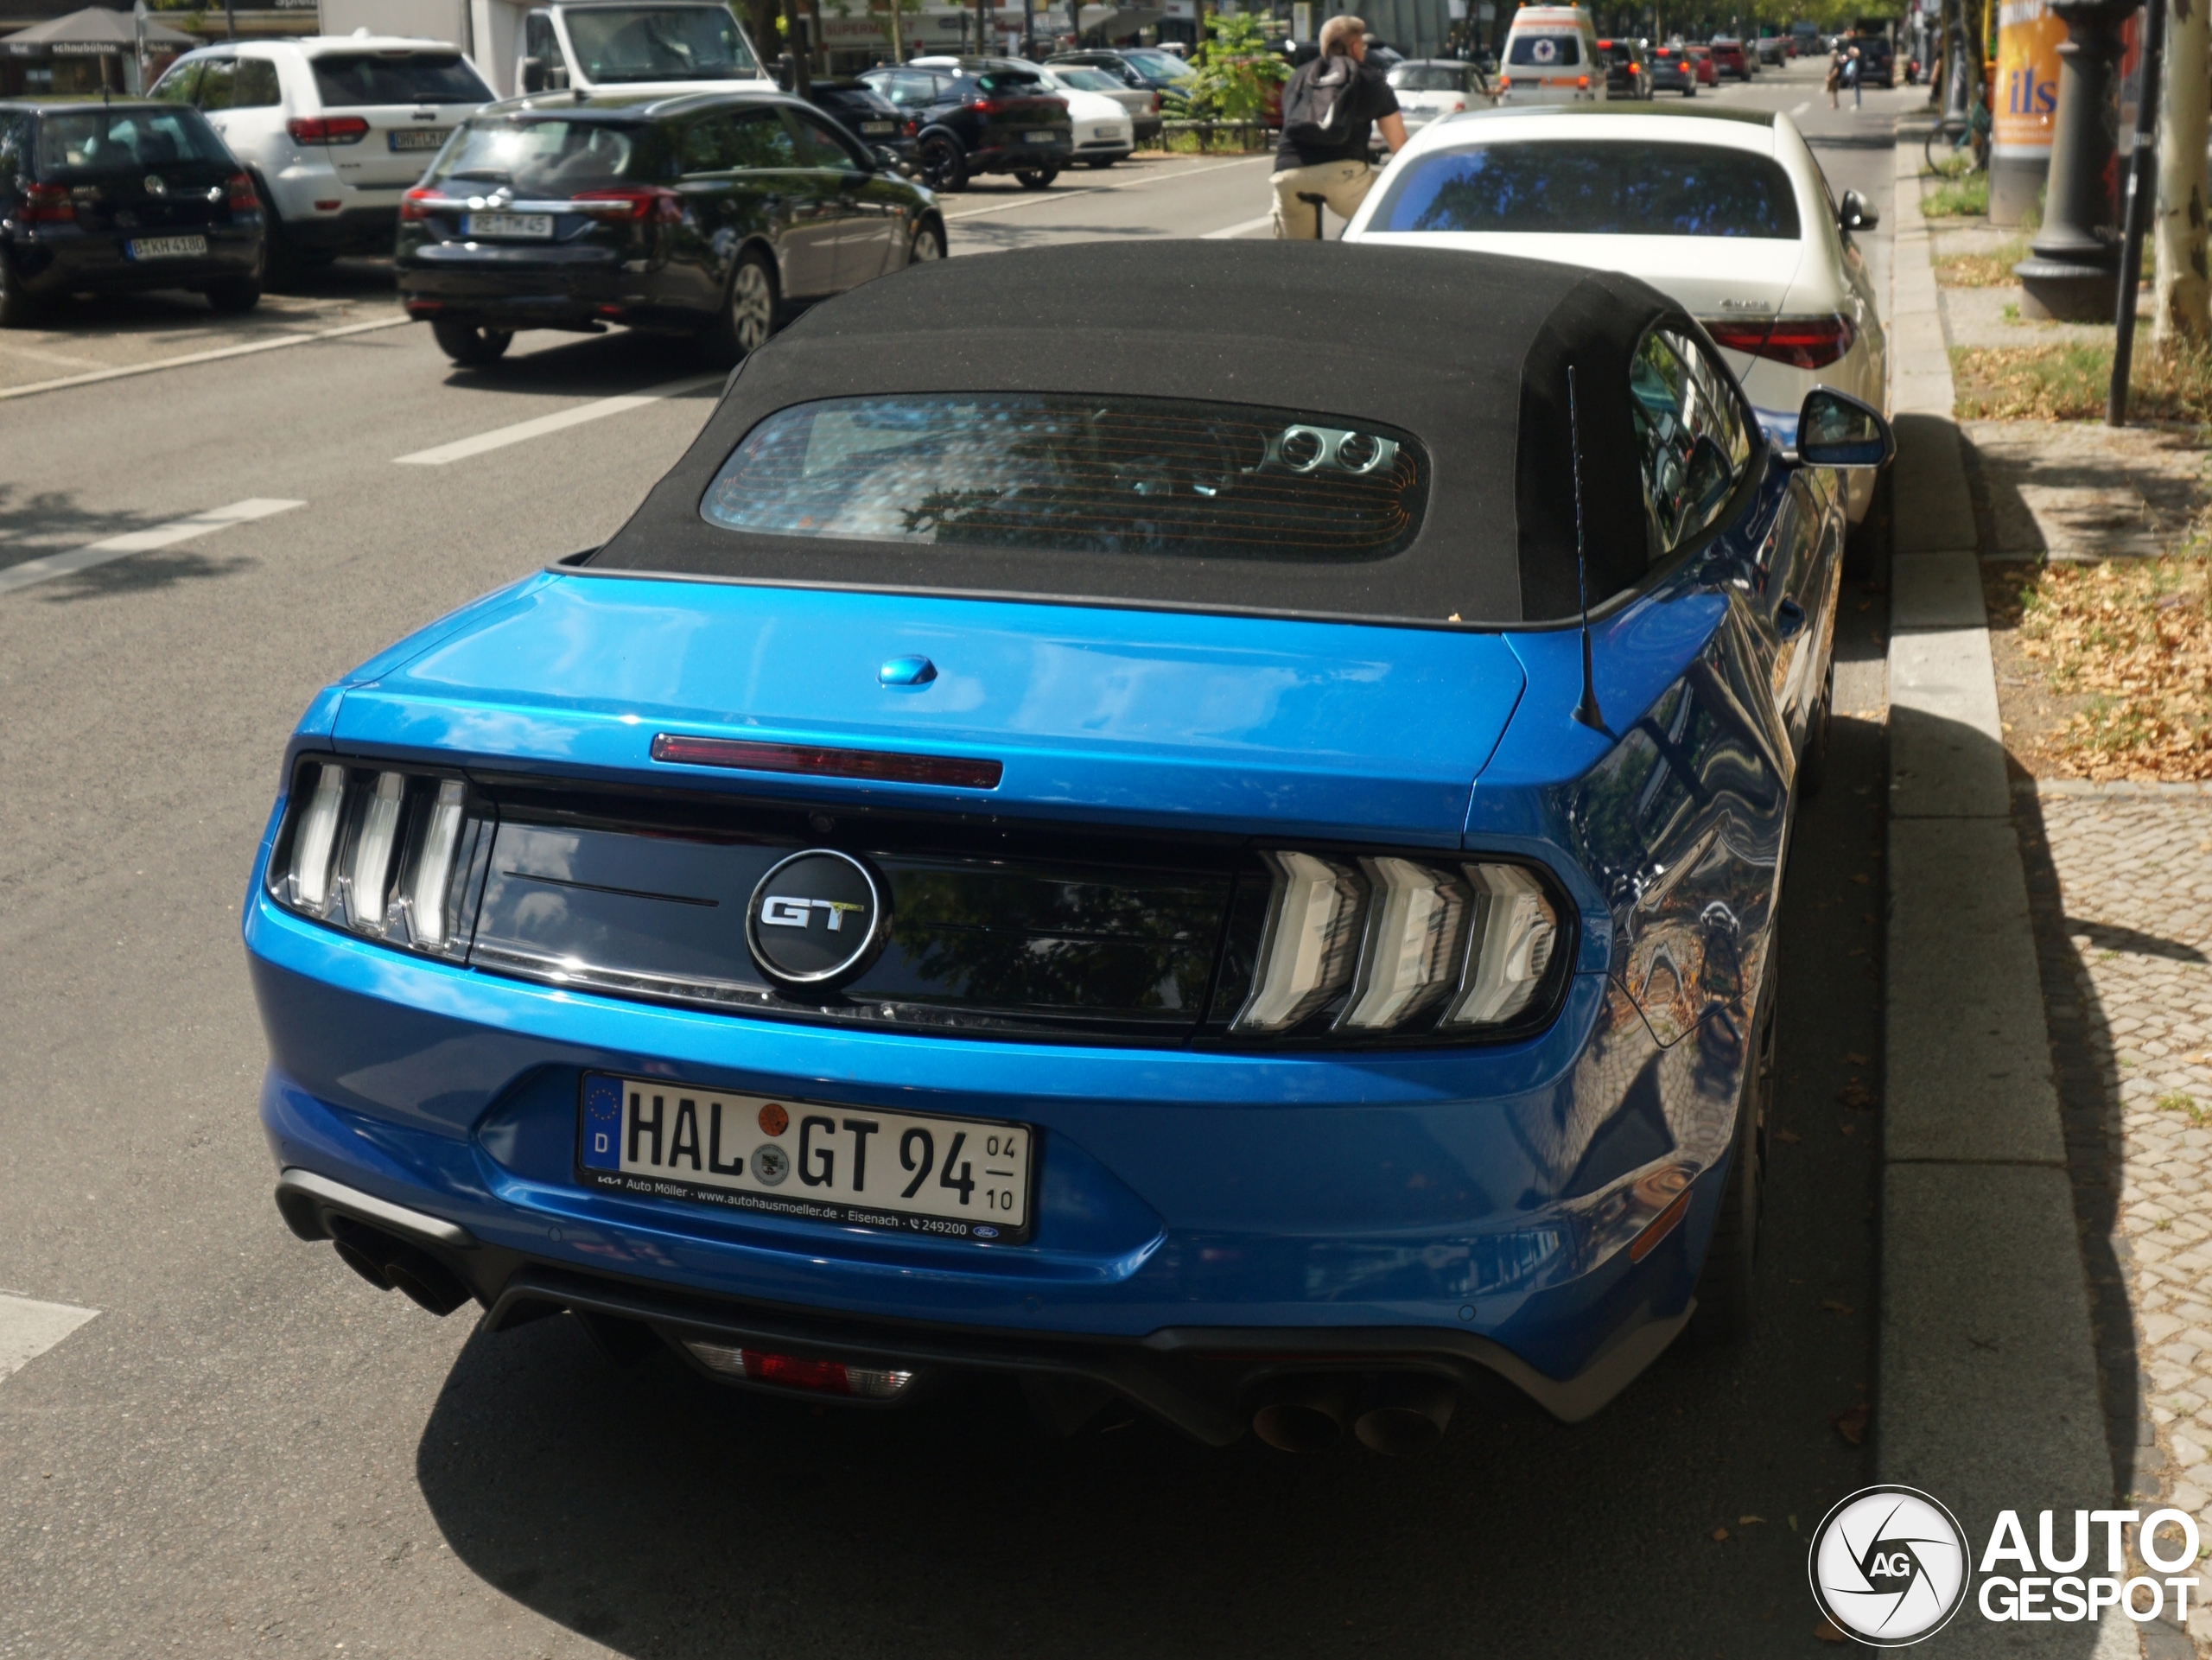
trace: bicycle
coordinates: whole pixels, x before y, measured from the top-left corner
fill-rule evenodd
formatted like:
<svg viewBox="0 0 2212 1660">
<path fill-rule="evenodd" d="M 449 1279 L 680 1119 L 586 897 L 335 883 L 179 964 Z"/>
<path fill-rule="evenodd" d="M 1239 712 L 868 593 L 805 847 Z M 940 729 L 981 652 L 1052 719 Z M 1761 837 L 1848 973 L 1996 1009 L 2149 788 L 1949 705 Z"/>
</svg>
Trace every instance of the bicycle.
<svg viewBox="0 0 2212 1660">
<path fill-rule="evenodd" d="M 1966 118 L 1947 117 L 1929 133 L 1923 149 L 1928 172 L 1954 175 L 1960 170 L 1955 164 L 1963 154 L 1967 160 L 1967 172 L 1985 171 L 1989 163 L 1993 121 L 1987 110 L 1976 104 Z"/>
</svg>

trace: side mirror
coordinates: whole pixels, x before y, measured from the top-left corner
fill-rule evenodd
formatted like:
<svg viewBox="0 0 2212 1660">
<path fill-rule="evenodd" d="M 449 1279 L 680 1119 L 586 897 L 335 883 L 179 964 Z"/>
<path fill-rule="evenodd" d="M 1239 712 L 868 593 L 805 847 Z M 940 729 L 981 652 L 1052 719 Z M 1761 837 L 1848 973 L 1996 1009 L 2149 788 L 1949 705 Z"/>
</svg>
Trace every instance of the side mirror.
<svg viewBox="0 0 2212 1660">
<path fill-rule="evenodd" d="M 1847 231 L 1874 228 L 1879 222 L 1878 216 L 1855 189 L 1847 189 L 1844 194 L 1838 210 L 1839 225 L 1841 229 Z"/>
<path fill-rule="evenodd" d="M 1807 395 L 1798 416 L 1796 454 L 1800 465 L 1850 469 L 1877 468 L 1888 465 L 1897 451 L 1894 435 L 1888 421 L 1870 405 L 1831 388 L 1817 387 Z"/>
<path fill-rule="evenodd" d="M 547 89 L 545 68 L 543 59 L 527 56 L 521 59 L 519 66 L 521 89 L 526 94 L 540 93 Z"/>
</svg>

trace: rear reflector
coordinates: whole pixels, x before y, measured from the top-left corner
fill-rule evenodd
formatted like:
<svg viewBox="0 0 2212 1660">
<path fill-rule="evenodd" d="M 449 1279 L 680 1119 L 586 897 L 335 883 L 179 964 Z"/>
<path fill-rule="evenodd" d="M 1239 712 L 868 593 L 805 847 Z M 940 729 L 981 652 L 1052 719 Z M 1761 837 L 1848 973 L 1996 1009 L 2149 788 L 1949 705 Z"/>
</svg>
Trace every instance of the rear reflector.
<svg viewBox="0 0 2212 1660">
<path fill-rule="evenodd" d="M 1691 1196 L 1687 1188 L 1661 1212 L 1631 1243 L 1629 1254 L 1632 1262 L 1640 1262 L 1679 1224 L 1687 1212 Z"/>
<path fill-rule="evenodd" d="M 1705 320 L 1707 331 L 1720 347 L 1806 369 L 1821 368 L 1837 361 L 1849 351 L 1856 336 L 1849 321 L 1840 315 L 1817 317 L 1778 319 L 1771 322 L 1728 319 Z"/>
<path fill-rule="evenodd" d="M 662 734 L 652 739 L 652 759 L 668 763 L 990 790 L 999 786 L 1003 765 L 997 761 Z"/>
<path fill-rule="evenodd" d="M 799 1358 L 687 1339 L 684 1347 L 711 1370 L 724 1376 L 783 1388 L 869 1400 L 895 1399 L 913 1380 L 912 1371 L 854 1366 L 838 1361 Z"/>
</svg>

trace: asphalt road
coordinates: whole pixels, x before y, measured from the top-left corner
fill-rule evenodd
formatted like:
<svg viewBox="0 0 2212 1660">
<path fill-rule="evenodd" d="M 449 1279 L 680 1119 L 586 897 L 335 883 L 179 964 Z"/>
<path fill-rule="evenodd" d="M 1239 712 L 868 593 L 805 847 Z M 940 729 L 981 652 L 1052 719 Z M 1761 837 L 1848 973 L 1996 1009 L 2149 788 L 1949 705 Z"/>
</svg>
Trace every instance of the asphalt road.
<svg viewBox="0 0 2212 1660">
<path fill-rule="evenodd" d="M 452 372 L 418 328 L 383 328 L 0 402 L 0 1116 L 13 1163 L 0 1213 L 0 1292 L 99 1313 L 0 1382 L 0 1657 L 378 1653 L 490 1660 L 548 1655 L 1443 1655 L 1815 1653 L 1803 1538 L 1871 1465 L 1832 1425 L 1872 1380 L 1876 1116 L 1838 1098 L 1879 1074 L 1880 726 L 1840 719 L 1827 790 L 1801 819 L 1784 906 L 1783 1065 L 1762 1330 L 1732 1352 L 1678 1348 L 1595 1421 L 1566 1429 L 1531 1412 L 1464 1415 L 1436 1456 L 1395 1465 L 1355 1450 L 1294 1460 L 1251 1442 L 1217 1453 L 1128 1417 L 1051 1442 L 995 1395 L 866 1419 L 720 1392 L 663 1358 L 613 1373 L 562 1320 L 493 1338 L 374 1291 L 279 1224 L 252 1099 L 264 1053 L 236 934 L 238 903 L 286 732 L 315 688 L 409 627 L 614 528 L 697 428 L 703 391 L 594 407 L 697 375 L 683 348 L 624 336 L 526 338 L 496 376 Z M 951 205 L 961 252 L 1076 238 L 1259 230 L 1267 163 L 1211 159 L 1078 176 L 1048 197 L 978 188 Z M 1833 176 L 1887 208 L 1889 96 L 1834 115 L 1802 74 L 1721 95 L 1800 113 Z M 164 328 L 208 329 L 188 300 L 89 308 L 40 346 L 114 368 L 169 355 Z M 1880 597 L 1847 591 L 1838 710 L 1880 705 Z M 26 564 L 134 533 L 143 549 L 19 587 Z M 398 461 L 552 415 L 572 422 L 434 465 Z M 385 277 L 372 265 L 334 272 L 321 299 L 371 308 Z M 168 541 L 142 533 L 245 503 L 231 523 Z"/>
</svg>

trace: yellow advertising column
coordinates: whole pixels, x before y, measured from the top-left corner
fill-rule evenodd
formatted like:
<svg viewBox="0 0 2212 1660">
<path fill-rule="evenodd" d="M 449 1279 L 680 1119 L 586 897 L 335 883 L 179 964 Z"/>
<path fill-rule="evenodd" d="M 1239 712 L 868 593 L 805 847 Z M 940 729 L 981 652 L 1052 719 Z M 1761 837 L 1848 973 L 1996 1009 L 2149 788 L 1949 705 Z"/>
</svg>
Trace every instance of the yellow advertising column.
<svg viewBox="0 0 2212 1660">
<path fill-rule="evenodd" d="M 2059 48 L 2067 39 L 2067 29 L 2044 0 L 2007 0 L 1999 7 L 1996 74 L 1993 89 L 1993 142 L 1989 210 L 1993 225 L 2013 226 L 2037 207 L 2048 175 L 2057 96 Z"/>
</svg>

